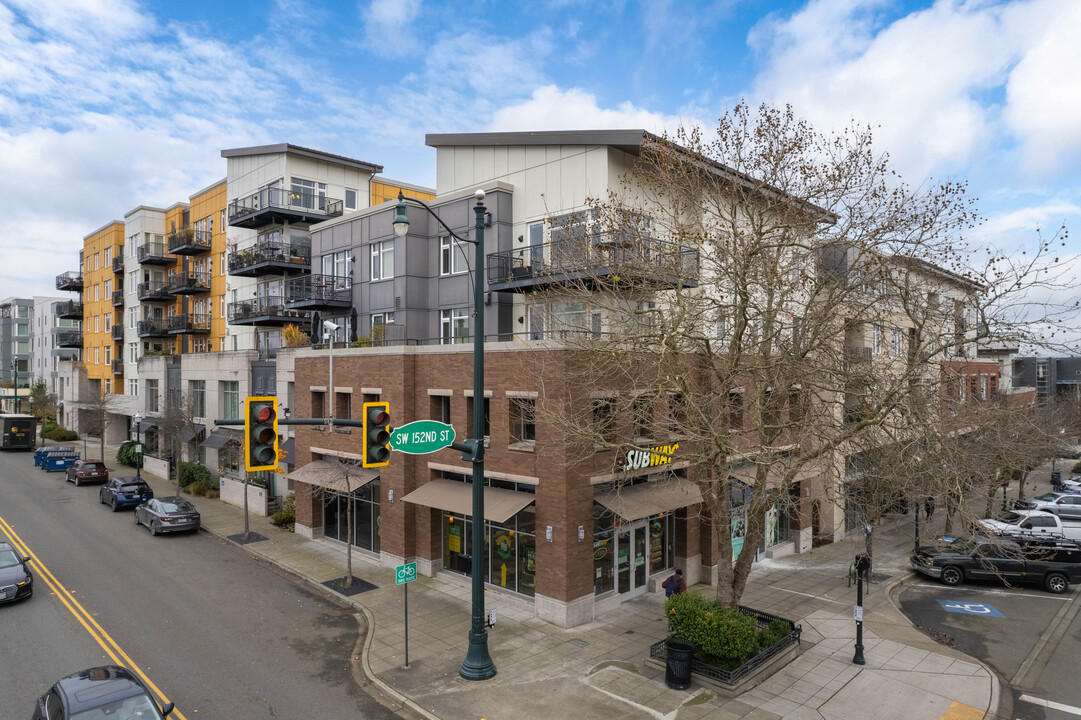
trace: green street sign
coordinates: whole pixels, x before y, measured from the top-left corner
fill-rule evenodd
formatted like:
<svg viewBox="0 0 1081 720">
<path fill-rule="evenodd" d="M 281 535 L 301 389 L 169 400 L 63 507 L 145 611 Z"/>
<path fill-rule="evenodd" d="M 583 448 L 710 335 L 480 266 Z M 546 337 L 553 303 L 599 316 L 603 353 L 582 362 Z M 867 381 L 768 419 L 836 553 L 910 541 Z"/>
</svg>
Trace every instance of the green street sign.
<svg viewBox="0 0 1081 720">
<path fill-rule="evenodd" d="M 395 576 L 396 574 L 396 584 L 405 584 L 416 580 L 417 576 L 417 564 L 414 562 L 396 567 Z"/>
<path fill-rule="evenodd" d="M 453 443 L 455 436 L 454 428 L 450 425 L 432 420 L 420 420 L 393 429 L 389 441 L 390 448 L 396 451 L 411 454 L 424 454 L 431 453 L 449 446 Z"/>
</svg>

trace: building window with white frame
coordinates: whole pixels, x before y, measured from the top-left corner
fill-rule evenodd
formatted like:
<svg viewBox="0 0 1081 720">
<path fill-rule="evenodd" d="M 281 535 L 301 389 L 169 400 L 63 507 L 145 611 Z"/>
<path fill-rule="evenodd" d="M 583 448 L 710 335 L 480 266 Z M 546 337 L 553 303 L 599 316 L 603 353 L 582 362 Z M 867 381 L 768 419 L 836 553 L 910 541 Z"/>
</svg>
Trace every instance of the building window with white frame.
<svg viewBox="0 0 1081 720">
<path fill-rule="evenodd" d="M 371 280 L 382 280 L 394 278 L 394 248 L 393 239 L 380 242 L 371 243 Z"/>
<path fill-rule="evenodd" d="M 344 188 L 344 208 L 347 210 L 357 210 L 357 190 L 350 188 Z"/>
<path fill-rule="evenodd" d="M 509 399 L 510 437 L 512 445 L 517 444 L 535 444 L 536 437 L 535 424 L 535 399 L 513 397 Z"/>
<path fill-rule="evenodd" d="M 139 393 L 138 390 L 139 383 L 138 379 L 128 379 L 128 393 L 130 396 L 137 397 Z"/>
<path fill-rule="evenodd" d="M 373 342 L 386 340 L 386 325 L 394 325 L 394 312 L 385 312 L 372 314 L 370 320 L 370 337 Z"/>
<path fill-rule="evenodd" d="M 890 350 L 890 354 L 892 358 L 896 359 L 900 358 L 903 352 L 903 334 L 901 329 L 897 327 L 891 328 Z"/>
<path fill-rule="evenodd" d="M 191 398 L 192 416 L 202 418 L 206 416 L 205 387 L 205 380 L 191 380 L 189 383 L 189 391 Z"/>
<path fill-rule="evenodd" d="M 465 307 L 441 311 L 440 334 L 441 344 L 449 344 L 464 343 L 468 341 L 469 337 L 468 321 L 469 317 L 469 310 Z"/>
<path fill-rule="evenodd" d="M 240 419 L 240 406 L 239 385 L 238 381 L 219 381 L 222 403 L 222 410 L 225 419 Z"/>
<path fill-rule="evenodd" d="M 348 262 L 351 254 L 350 251 L 341 251 L 328 254 L 322 256 L 322 274 L 327 276 L 338 277 L 347 277 L 349 273 Z"/>
<path fill-rule="evenodd" d="M 876 324 L 871 326 L 871 351 L 872 355 L 880 355 L 883 351 L 883 332 L 882 327 Z"/>
<path fill-rule="evenodd" d="M 440 275 L 448 275 L 464 273 L 469 269 L 464 244 L 449 236 L 442 236 L 440 240 Z"/>
</svg>

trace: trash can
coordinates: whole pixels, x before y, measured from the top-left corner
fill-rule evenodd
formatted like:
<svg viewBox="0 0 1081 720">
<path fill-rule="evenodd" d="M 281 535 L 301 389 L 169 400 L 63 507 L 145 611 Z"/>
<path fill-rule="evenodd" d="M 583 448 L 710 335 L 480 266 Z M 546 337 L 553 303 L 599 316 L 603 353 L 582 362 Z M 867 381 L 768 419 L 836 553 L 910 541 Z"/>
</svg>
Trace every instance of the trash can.
<svg viewBox="0 0 1081 720">
<path fill-rule="evenodd" d="M 674 689 L 682 690 L 690 687 L 694 644 L 681 638 L 675 637 L 666 640 L 666 652 L 667 656 L 665 681 L 667 686 Z"/>
</svg>

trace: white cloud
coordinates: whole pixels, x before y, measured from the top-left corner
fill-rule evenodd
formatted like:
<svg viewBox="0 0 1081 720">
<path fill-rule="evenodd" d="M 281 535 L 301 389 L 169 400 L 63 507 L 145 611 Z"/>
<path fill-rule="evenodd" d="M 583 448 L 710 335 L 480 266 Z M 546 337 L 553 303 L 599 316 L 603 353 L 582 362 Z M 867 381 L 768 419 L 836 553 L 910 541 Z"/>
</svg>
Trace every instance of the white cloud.
<svg viewBox="0 0 1081 720">
<path fill-rule="evenodd" d="M 421 46 L 414 31 L 414 25 L 421 7 L 421 0 L 373 0 L 361 11 L 367 48 L 376 54 L 385 57 L 398 57 L 416 53 Z"/>
<path fill-rule="evenodd" d="M 561 130 L 588 129 L 643 129 L 656 133 L 673 131 L 681 125 L 694 121 L 690 118 L 683 118 L 652 112 L 635 106 L 627 101 L 612 109 L 598 107 L 596 96 L 578 88 L 561 89 L 553 85 L 546 85 L 533 91 L 529 99 L 504 107 L 495 112 L 486 129 L 492 131 Z"/>
<path fill-rule="evenodd" d="M 814 0 L 789 18 L 772 17 L 757 24 L 747 40 L 762 56 L 763 68 L 751 89 L 754 98 L 776 103 L 789 103 L 821 128 L 838 128 L 851 117 L 880 127 L 876 139 L 878 147 L 888 149 L 906 176 L 917 182 L 928 175 L 959 172 L 988 152 L 1002 152 L 1002 93 L 1007 90 L 1007 124 L 1039 159 L 1024 160 L 1029 170 L 1052 170 L 1047 158 L 1049 148 L 1065 143 L 1073 149 L 1081 144 L 1081 82 L 1075 70 L 1081 65 L 1081 51 L 1076 40 L 1081 32 L 1081 5 L 1053 0 L 999 2 L 939 0 L 933 6 L 886 23 L 884 0 Z"/>
</svg>

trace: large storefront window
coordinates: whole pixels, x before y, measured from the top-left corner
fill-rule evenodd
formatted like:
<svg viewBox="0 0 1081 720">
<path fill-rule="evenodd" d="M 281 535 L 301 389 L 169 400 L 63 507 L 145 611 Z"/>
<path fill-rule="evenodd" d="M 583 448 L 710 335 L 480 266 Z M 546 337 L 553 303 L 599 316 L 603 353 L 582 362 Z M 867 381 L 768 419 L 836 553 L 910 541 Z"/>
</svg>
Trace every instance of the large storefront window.
<svg viewBox="0 0 1081 720">
<path fill-rule="evenodd" d="M 673 568 L 675 564 L 675 537 L 676 519 L 674 510 L 628 522 L 598 503 L 594 503 L 593 571 L 595 594 L 599 595 L 615 590 L 621 593 L 635 593 L 643 591 L 650 576 Z"/>
<path fill-rule="evenodd" d="M 380 552 L 380 532 L 379 479 L 375 479 L 352 492 L 353 545 L 365 550 Z M 325 537 L 347 542 L 349 538 L 348 517 L 348 509 L 349 495 L 343 492 L 328 489 L 324 492 L 323 515 Z"/>
<path fill-rule="evenodd" d="M 443 566 L 447 570 L 471 576 L 474 560 L 484 574 L 485 582 L 515 592 L 530 596 L 535 595 L 536 553 L 535 522 L 535 505 L 531 503 L 504 523 L 486 521 L 484 531 L 485 545 L 477 554 L 472 546 L 472 519 L 468 516 L 446 512 L 442 516 L 443 542 Z M 493 480 L 489 480 L 487 485 L 520 491 L 532 491 L 533 487 Z M 458 479 L 455 475 L 445 474 L 447 479 Z"/>
</svg>

